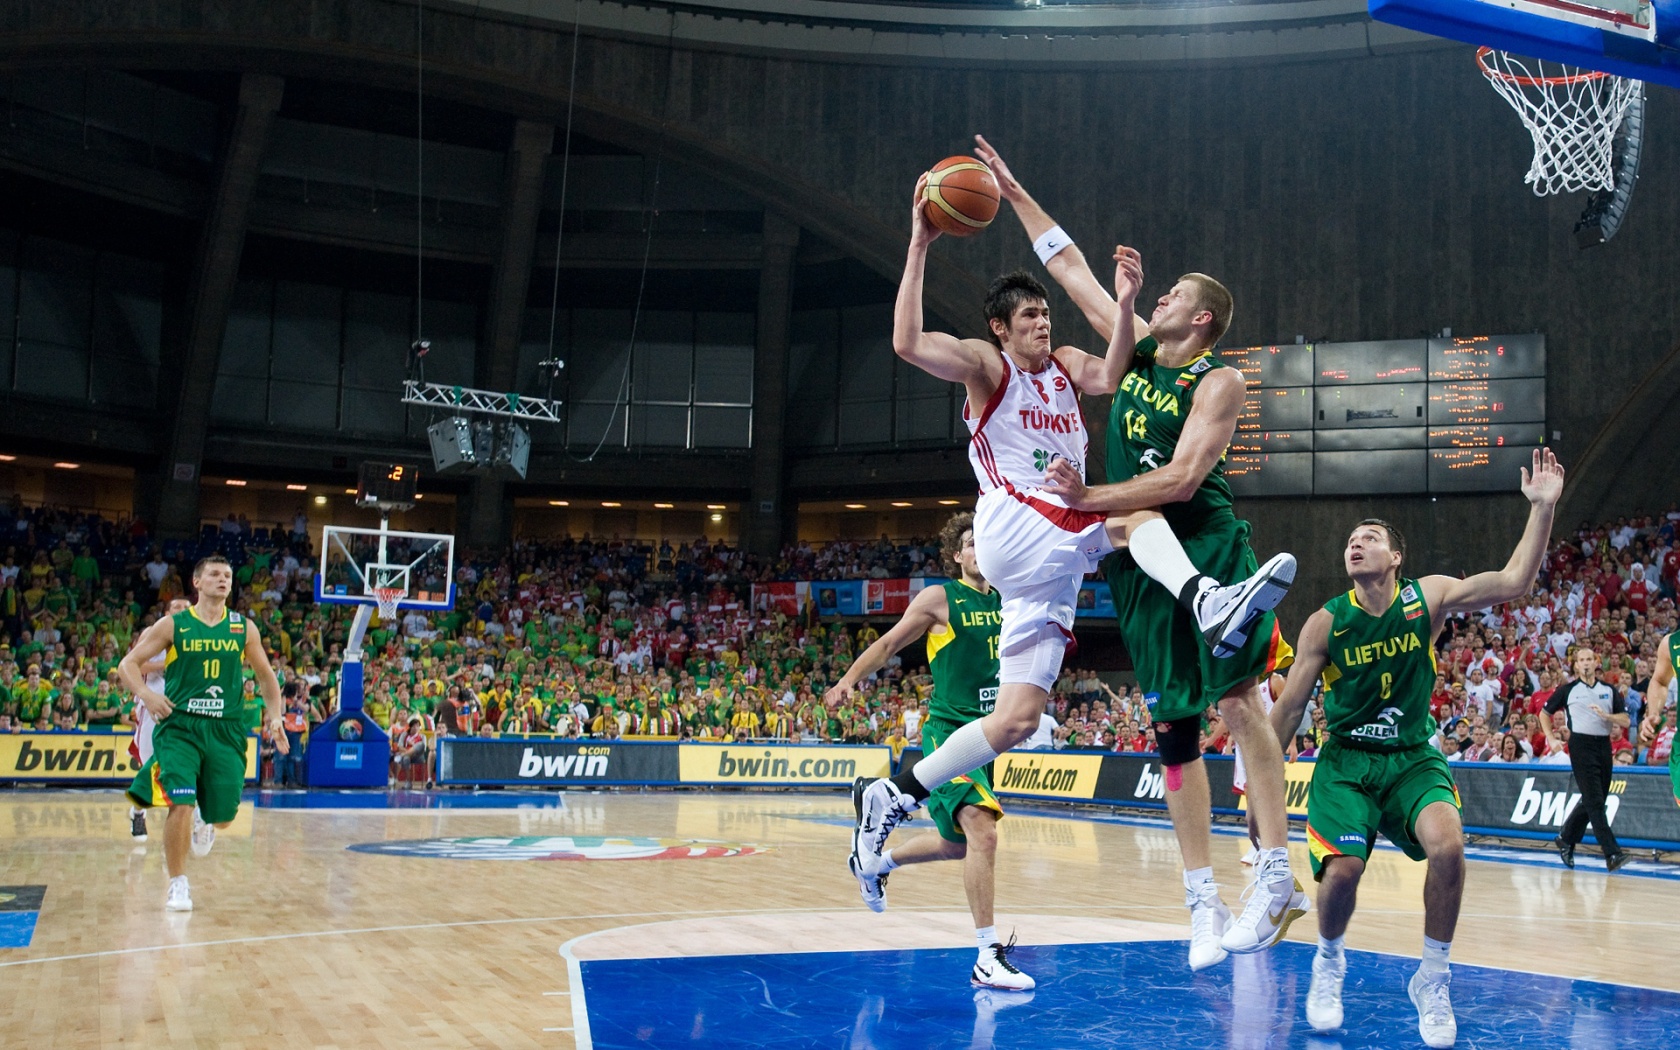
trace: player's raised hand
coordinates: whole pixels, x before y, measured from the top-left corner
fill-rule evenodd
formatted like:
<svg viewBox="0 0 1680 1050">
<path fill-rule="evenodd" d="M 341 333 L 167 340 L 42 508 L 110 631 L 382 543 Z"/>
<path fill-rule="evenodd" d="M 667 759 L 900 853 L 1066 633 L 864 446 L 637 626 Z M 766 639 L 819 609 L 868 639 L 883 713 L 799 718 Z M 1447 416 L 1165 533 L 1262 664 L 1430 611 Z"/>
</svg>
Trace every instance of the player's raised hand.
<svg viewBox="0 0 1680 1050">
<path fill-rule="evenodd" d="M 1116 263 L 1115 284 L 1115 295 L 1117 303 L 1126 310 L 1130 309 L 1141 289 L 1143 278 L 1143 272 L 1140 253 L 1134 249 L 1121 245 L 1117 245 L 1113 257 Z"/>
<path fill-rule="evenodd" d="M 1534 451 L 1532 473 L 1529 468 L 1521 468 L 1521 491 L 1530 502 L 1537 505 L 1555 506 L 1563 491 L 1565 473 L 1550 448 L 1541 448 Z"/>
<path fill-rule="evenodd" d="M 911 240 L 912 246 L 925 247 L 941 236 L 941 231 L 931 223 L 926 214 L 924 194 L 930 173 L 924 172 L 917 180 L 913 196 L 912 217 L 912 233 Z"/>
<path fill-rule="evenodd" d="M 975 155 L 990 168 L 999 187 L 1000 195 L 1004 200 L 1013 202 L 1026 196 L 1025 190 L 1015 178 L 1007 164 L 995 148 L 991 146 L 983 136 L 977 134 L 975 138 L 976 144 Z"/>
<path fill-rule="evenodd" d="M 1081 504 L 1088 492 L 1081 471 L 1067 460 L 1059 457 L 1051 461 L 1046 470 L 1043 490 L 1060 497 L 1069 508 L 1081 509 Z"/>
</svg>

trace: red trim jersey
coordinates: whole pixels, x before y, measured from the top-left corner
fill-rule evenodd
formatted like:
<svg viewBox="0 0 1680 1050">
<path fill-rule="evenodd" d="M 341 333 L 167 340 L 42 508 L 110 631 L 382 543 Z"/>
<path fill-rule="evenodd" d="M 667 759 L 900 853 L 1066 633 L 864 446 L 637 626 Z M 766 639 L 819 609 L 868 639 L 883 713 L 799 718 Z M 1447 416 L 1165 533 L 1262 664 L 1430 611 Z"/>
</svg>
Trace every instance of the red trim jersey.
<svg viewBox="0 0 1680 1050">
<path fill-rule="evenodd" d="M 995 489 L 1030 490 L 1042 487 L 1049 464 L 1058 458 L 1070 461 L 1083 477 L 1088 439 L 1074 384 L 1065 367 L 1053 356 L 1038 373 L 1027 373 L 999 350 L 1004 367 L 1003 378 L 976 420 L 965 403 L 963 413 L 971 435 L 969 458 L 982 493 Z"/>
</svg>

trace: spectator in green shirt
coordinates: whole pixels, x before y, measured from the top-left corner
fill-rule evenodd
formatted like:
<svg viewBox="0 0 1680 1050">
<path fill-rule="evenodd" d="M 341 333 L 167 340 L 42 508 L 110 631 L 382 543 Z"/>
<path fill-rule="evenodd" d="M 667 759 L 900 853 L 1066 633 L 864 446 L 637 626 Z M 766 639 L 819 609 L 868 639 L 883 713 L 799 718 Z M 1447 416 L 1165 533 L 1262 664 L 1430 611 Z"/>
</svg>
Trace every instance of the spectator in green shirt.
<svg viewBox="0 0 1680 1050">
<path fill-rule="evenodd" d="M 91 596 L 97 588 L 101 579 L 101 572 L 98 563 L 92 555 L 90 548 L 83 546 L 72 562 L 70 568 L 70 575 L 75 587 L 85 596 Z"/>
<path fill-rule="evenodd" d="M 123 716 L 121 693 L 113 691 L 110 681 L 99 682 L 94 696 L 85 706 L 84 713 L 89 726 L 115 726 Z"/>
</svg>

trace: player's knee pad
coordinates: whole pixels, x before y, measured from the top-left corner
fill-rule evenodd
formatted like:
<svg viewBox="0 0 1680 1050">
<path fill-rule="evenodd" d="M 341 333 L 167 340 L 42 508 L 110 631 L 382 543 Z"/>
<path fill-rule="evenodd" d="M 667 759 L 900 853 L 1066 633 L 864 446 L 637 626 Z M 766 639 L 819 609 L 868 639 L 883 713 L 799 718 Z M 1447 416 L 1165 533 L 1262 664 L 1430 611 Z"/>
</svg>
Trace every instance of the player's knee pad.
<svg viewBox="0 0 1680 1050">
<path fill-rule="evenodd" d="M 1188 763 L 1201 757 L 1200 742 L 1201 721 L 1199 716 L 1187 716 L 1166 721 L 1156 721 L 1154 725 L 1157 747 L 1163 766 L 1174 767 Z"/>
<path fill-rule="evenodd" d="M 1007 651 L 1000 655 L 999 682 L 1004 685 L 1022 683 L 1034 685 L 1048 692 L 1052 688 L 1059 673 L 1067 644 L 1067 637 L 1057 624 L 1047 622 L 1039 625 L 1033 633 L 1025 636 Z"/>
</svg>

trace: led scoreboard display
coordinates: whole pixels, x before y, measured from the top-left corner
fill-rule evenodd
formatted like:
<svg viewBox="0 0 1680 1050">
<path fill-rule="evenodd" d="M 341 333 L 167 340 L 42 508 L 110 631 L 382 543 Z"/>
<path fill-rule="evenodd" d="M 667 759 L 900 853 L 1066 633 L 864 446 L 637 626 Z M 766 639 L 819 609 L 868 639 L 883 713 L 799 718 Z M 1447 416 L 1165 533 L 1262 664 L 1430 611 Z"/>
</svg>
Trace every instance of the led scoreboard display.
<svg viewBox="0 0 1680 1050">
<path fill-rule="evenodd" d="M 1531 335 L 1278 345 L 1217 350 L 1221 360 L 1243 372 L 1250 391 L 1226 460 L 1226 475 L 1235 494 L 1249 496 L 1350 495 L 1393 493 L 1513 491 L 1520 468 L 1545 438 L 1545 339 Z"/>
<path fill-rule="evenodd" d="M 419 473 L 417 467 L 411 465 L 370 462 L 364 462 L 359 469 L 356 502 L 360 505 L 386 504 L 411 506 L 415 503 Z"/>
</svg>

